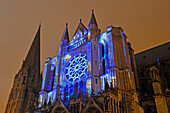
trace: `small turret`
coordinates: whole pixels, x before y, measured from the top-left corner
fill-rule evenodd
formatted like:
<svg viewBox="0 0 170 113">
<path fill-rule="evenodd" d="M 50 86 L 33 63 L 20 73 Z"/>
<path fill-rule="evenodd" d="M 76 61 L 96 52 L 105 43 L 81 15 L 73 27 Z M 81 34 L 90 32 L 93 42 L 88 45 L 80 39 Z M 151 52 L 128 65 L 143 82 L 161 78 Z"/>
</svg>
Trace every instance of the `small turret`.
<svg viewBox="0 0 170 113">
<path fill-rule="evenodd" d="M 98 27 L 94 14 L 94 10 L 92 10 L 92 14 L 90 20 L 88 27 L 89 27 L 89 30 L 97 30 L 98 28 Z"/>
<path fill-rule="evenodd" d="M 65 45 L 71 41 L 69 41 L 68 28 L 68 23 L 66 23 L 66 27 L 61 40 L 61 45 Z"/>
</svg>

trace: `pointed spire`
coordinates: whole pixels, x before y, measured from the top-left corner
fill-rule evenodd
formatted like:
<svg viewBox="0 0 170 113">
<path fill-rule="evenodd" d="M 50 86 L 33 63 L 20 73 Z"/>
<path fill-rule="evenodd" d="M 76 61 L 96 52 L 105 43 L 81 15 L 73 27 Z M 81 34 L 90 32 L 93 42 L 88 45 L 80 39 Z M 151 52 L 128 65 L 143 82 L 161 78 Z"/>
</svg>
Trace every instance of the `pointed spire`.
<svg viewBox="0 0 170 113">
<path fill-rule="evenodd" d="M 61 38 L 61 43 L 64 44 L 68 43 L 69 41 L 68 28 L 68 23 L 66 23 L 66 27 L 64 32 L 63 35 L 62 40 Z"/>
<path fill-rule="evenodd" d="M 98 27 L 94 14 L 94 10 L 92 10 L 92 14 L 90 19 L 89 26 L 88 24 L 89 29 L 93 29 L 94 30 L 98 29 Z"/>
<path fill-rule="evenodd" d="M 31 46 L 27 55 L 24 63 L 24 67 L 28 68 L 31 67 L 35 68 L 39 68 L 39 72 L 40 70 L 40 32 L 41 24 L 40 24 L 37 32 Z"/>
</svg>

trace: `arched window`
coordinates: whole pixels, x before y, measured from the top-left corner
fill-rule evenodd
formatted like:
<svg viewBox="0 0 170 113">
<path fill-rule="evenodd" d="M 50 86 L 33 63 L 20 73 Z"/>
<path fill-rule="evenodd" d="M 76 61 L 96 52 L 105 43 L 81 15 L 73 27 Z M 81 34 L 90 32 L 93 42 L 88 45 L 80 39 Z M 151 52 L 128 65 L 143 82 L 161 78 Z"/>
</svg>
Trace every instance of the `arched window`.
<svg viewBox="0 0 170 113">
<path fill-rule="evenodd" d="M 77 97 L 79 92 L 78 91 L 78 82 L 76 82 L 75 87 L 75 91 L 74 89 L 75 95 Z"/>
<path fill-rule="evenodd" d="M 105 74 L 105 60 L 103 58 L 102 64 L 103 70 L 103 74 Z"/>
<path fill-rule="evenodd" d="M 52 92 L 53 88 L 55 80 L 55 75 L 56 67 L 54 67 L 54 69 L 52 73 L 52 82 L 51 86 L 51 90 Z"/>
<path fill-rule="evenodd" d="M 64 94 L 65 96 L 64 97 L 66 101 L 68 98 L 68 86 L 67 84 L 65 88 L 65 92 Z"/>
<path fill-rule="evenodd" d="M 97 83 L 97 78 L 96 80 L 96 85 Z"/>
<path fill-rule="evenodd" d="M 73 84 L 71 84 L 70 87 L 70 91 L 69 92 L 70 98 L 72 98 L 74 90 L 73 89 Z"/>
<path fill-rule="evenodd" d="M 104 57 L 104 45 L 102 43 L 102 57 Z"/>
</svg>

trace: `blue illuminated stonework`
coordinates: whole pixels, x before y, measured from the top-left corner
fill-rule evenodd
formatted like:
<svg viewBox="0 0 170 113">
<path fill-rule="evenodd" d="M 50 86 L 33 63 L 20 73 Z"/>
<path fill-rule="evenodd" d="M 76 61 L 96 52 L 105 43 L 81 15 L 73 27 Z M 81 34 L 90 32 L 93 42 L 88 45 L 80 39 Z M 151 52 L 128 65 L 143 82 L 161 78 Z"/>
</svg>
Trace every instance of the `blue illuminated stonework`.
<svg viewBox="0 0 170 113">
<path fill-rule="evenodd" d="M 87 66 L 88 68 L 87 62 L 87 58 L 86 54 L 79 53 L 81 54 L 76 55 L 70 59 L 66 68 L 66 77 L 69 81 L 73 82 L 77 82 L 78 81 L 86 75 L 87 71 Z"/>
<path fill-rule="evenodd" d="M 69 39 L 68 28 L 67 24 L 63 35 L 61 39 L 61 44 L 59 47 L 59 51 L 58 56 L 52 58 L 48 58 L 44 66 L 43 78 L 42 83 L 41 91 L 39 93 L 38 108 L 43 111 L 43 110 L 47 109 L 43 106 L 51 102 L 54 105 L 51 110 L 58 112 L 57 110 L 62 107 L 66 112 L 71 112 L 73 113 L 90 111 L 87 110 L 86 105 L 89 104 L 88 101 L 92 101 L 92 103 L 96 103 L 97 107 L 100 112 L 107 111 L 107 106 L 102 103 L 107 103 L 108 94 L 106 94 L 109 87 L 112 91 L 113 97 L 112 95 L 113 100 L 118 103 L 122 99 L 118 99 L 118 89 L 122 89 L 120 91 L 135 89 L 133 75 L 129 58 L 130 57 L 126 37 L 121 27 L 117 27 L 109 26 L 106 32 L 101 33 L 101 30 L 99 29 L 93 12 L 87 29 L 83 24 L 81 20 L 71 40 Z M 103 102 L 100 101 L 103 100 Z"/>
</svg>

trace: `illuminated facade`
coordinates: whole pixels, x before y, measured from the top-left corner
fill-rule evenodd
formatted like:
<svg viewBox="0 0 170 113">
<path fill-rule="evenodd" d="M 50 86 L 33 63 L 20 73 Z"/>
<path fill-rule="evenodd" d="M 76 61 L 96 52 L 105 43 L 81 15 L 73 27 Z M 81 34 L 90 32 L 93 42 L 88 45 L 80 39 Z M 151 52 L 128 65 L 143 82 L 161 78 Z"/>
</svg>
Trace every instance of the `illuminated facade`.
<svg viewBox="0 0 170 113">
<path fill-rule="evenodd" d="M 164 44 L 139 53 L 134 56 L 134 51 L 131 47 L 131 43 L 127 42 L 127 38 L 121 27 L 117 27 L 109 26 L 106 31 L 102 33 L 98 27 L 93 11 L 89 22 L 88 29 L 82 24 L 81 20 L 70 42 L 68 32 L 68 28 L 67 23 L 59 48 L 58 56 L 52 58 L 48 58 L 44 65 L 43 78 L 40 74 L 40 25 L 30 49 L 19 71 L 15 76 L 13 85 L 6 107 L 5 113 L 34 113 L 32 112 L 41 113 L 90 113 L 129 113 L 168 113 L 170 109 L 170 59 L 169 53 L 170 49 L 170 42 Z"/>
<path fill-rule="evenodd" d="M 134 76 L 134 71 L 136 71 L 135 62 L 134 58 L 134 54 L 130 53 L 130 50 L 127 43 L 127 38 L 123 31 L 122 27 L 114 27 L 112 26 L 108 27 L 106 32 L 102 33 L 97 24 L 93 10 L 91 17 L 88 27 L 88 29 L 82 24 L 81 20 L 74 35 L 70 41 L 69 39 L 67 23 L 59 48 L 59 52 L 57 57 L 52 58 L 48 58 L 44 66 L 43 78 L 42 83 L 41 90 L 39 94 L 38 104 L 37 111 L 57 112 L 65 112 L 78 113 L 76 112 L 84 113 L 93 112 L 97 113 L 102 112 L 129 112 L 127 113 L 136 112 L 143 112 L 143 109 L 139 106 L 138 101 L 138 97 L 136 91 L 135 81 Z"/>
</svg>

